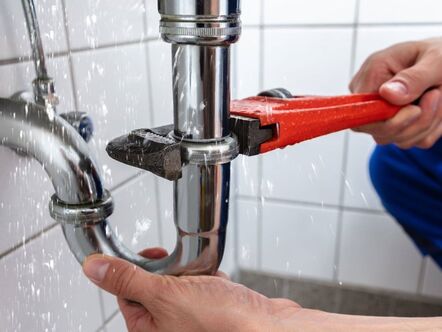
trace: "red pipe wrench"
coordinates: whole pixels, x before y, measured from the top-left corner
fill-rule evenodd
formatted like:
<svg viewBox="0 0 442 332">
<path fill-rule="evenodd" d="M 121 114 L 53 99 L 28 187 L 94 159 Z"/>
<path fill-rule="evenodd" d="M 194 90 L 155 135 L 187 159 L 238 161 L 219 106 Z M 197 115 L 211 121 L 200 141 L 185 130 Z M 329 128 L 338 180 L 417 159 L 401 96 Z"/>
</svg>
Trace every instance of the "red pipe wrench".
<svg viewBox="0 0 442 332">
<path fill-rule="evenodd" d="M 278 98 L 262 96 L 254 97 L 233 101 L 231 105 L 231 129 L 237 135 L 240 147 L 240 153 L 247 155 L 255 155 L 264 153 L 335 132 L 364 125 L 386 120 L 394 116 L 402 107 L 391 104 L 384 100 L 377 94 L 356 94 L 352 95 L 328 97 L 316 97 L 312 96 L 302 97 Z"/>
</svg>

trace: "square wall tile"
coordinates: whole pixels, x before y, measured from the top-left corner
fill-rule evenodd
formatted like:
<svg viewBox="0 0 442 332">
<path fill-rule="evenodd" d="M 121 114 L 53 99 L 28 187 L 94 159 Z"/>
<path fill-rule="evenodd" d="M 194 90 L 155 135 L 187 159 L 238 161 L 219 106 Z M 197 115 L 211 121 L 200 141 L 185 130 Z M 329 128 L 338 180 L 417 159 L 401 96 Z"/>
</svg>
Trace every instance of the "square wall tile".
<svg viewBox="0 0 442 332">
<path fill-rule="evenodd" d="M 0 17 L 0 60 L 22 57 L 31 55 L 31 48 L 21 1 L 13 0 L 3 0 L 1 4 Z M 46 0 L 36 2 L 36 8 L 44 49 L 47 54 L 55 52 L 66 51 L 67 47 L 63 16 L 63 11 L 60 0 Z"/>
<path fill-rule="evenodd" d="M 442 269 L 435 262 L 432 258 L 427 257 L 426 260 L 427 260 L 424 275 L 422 294 L 428 296 L 433 297 L 437 297 L 442 298 Z"/>
<path fill-rule="evenodd" d="M 236 85 L 235 98 L 240 99 L 256 95 L 260 92 L 261 65 L 260 61 L 261 47 L 261 31 L 257 28 L 244 28 L 240 40 L 233 46 L 236 59 L 236 68 L 231 69 L 235 71 L 236 81 L 237 79 Z"/>
<path fill-rule="evenodd" d="M 113 187 L 137 173 L 138 169 L 120 163 L 108 157 L 105 149 L 108 142 L 117 137 L 139 128 L 149 128 L 151 124 L 149 110 L 149 97 L 145 51 L 144 45 L 134 45 L 117 48 L 92 51 L 78 53 L 73 56 L 75 78 L 77 83 L 77 96 L 80 109 L 91 115 L 95 129 L 94 137 L 89 144 L 94 150 L 102 167 L 102 173 L 107 187 Z"/>
<path fill-rule="evenodd" d="M 360 0 L 360 12 L 359 19 L 361 23 L 417 23 L 442 22 L 440 14 L 442 10 L 442 3 L 438 0 L 423 0 L 415 1 L 393 0 L 386 1 L 380 0 Z"/>
<path fill-rule="evenodd" d="M 144 36 L 144 27 L 143 22 L 145 11 L 143 0 L 128 0 L 124 1 L 114 0 L 101 1 L 89 0 L 82 1 L 80 6 L 76 0 L 65 0 L 68 22 L 70 43 L 73 49 L 84 48 L 93 48 L 109 44 L 117 44 L 123 42 L 141 40 Z"/>
<path fill-rule="evenodd" d="M 437 37 L 442 34 L 442 25 L 430 26 L 407 26 L 373 27 L 360 27 L 357 32 L 358 37 L 355 62 L 356 66 L 355 70 L 358 70 L 368 56 L 377 51 L 379 51 L 398 43 L 409 41 L 427 39 L 425 38 Z M 409 3 L 417 4 L 418 2 L 413 1 Z M 405 1 L 401 1 L 401 3 L 405 3 Z M 383 2 L 386 4 L 390 2 Z"/>
<path fill-rule="evenodd" d="M 349 132 L 349 141 L 347 163 L 347 170 L 345 179 L 344 206 L 350 207 L 370 209 L 383 210 L 383 207 L 370 179 L 368 167 L 370 157 L 375 145 L 375 143 L 371 136 L 364 134 Z"/>
<path fill-rule="evenodd" d="M 239 199 L 236 203 L 236 208 L 237 206 L 235 217 L 230 220 L 230 226 L 232 226 L 238 231 L 237 237 L 238 263 L 240 268 L 252 270 L 256 270 L 258 267 L 259 254 L 258 243 L 258 230 L 260 219 L 258 201 L 247 201 Z M 233 226 L 235 222 L 236 226 Z"/>
<path fill-rule="evenodd" d="M 161 41 L 150 41 L 147 46 L 148 54 L 148 74 L 151 86 L 152 104 L 152 110 L 148 110 L 148 112 L 153 112 L 154 122 L 153 126 L 155 127 L 165 125 L 172 124 L 173 120 L 172 71 L 171 49 L 171 45 Z"/>
<path fill-rule="evenodd" d="M 231 195 L 238 195 L 254 197 L 258 197 L 260 194 L 261 179 L 258 178 L 261 157 L 257 156 L 250 157 L 241 155 L 233 161 L 234 172 L 234 176 L 237 181 L 235 185 L 231 187 Z"/>
<path fill-rule="evenodd" d="M 102 325 L 98 288 L 83 275 L 81 267 L 70 251 L 59 226 L 1 260 L 0 266 L 1 274 L 8 277 L 0 277 L 0 286 L 2 290 L 2 299 L 3 303 L 0 307 L 0 312 L 2 331 L 95 331 Z"/>
<path fill-rule="evenodd" d="M 273 28 L 265 30 L 264 35 L 265 48 L 264 53 L 264 90 L 280 87 L 286 88 L 295 95 L 324 95 L 347 94 L 350 71 L 352 39 L 352 28 L 317 28 L 313 29 L 301 28 Z"/>
<path fill-rule="evenodd" d="M 152 0 L 144 0 L 145 2 L 145 6 L 146 10 L 145 10 L 147 17 L 147 31 L 146 33 L 148 38 L 160 38 L 159 31 L 159 24 L 161 17 L 159 13 L 158 12 L 158 1 Z"/>
<path fill-rule="evenodd" d="M 339 199 L 340 187 L 342 184 L 343 155 L 344 133 L 340 132 L 305 142 L 281 150 L 273 151 L 262 156 L 263 160 L 263 169 L 262 192 L 265 197 L 269 198 L 326 204 L 339 205 Z"/>
<path fill-rule="evenodd" d="M 242 25 L 244 26 L 253 25 L 257 25 L 261 24 L 261 19 L 263 2 L 265 2 L 265 0 L 241 0 L 241 17 Z"/>
<path fill-rule="evenodd" d="M 0 253 L 4 252 L 44 229 L 46 227 L 56 222 L 49 216 L 49 205 L 50 199 L 54 191 L 51 181 L 39 163 L 32 159 L 19 156 L 14 152 L 5 147 L 0 146 L 0 158 L 2 166 L 2 172 L 0 172 L 0 182 L 2 186 L 0 193 Z"/>
<path fill-rule="evenodd" d="M 356 0 L 336 0 L 332 1 L 326 0 L 264 0 L 264 24 L 268 25 L 295 24 L 334 24 L 353 23 L 355 19 L 355 12 Z"/>
<path fill-rule="evenodd" d="M 338 216 L 338 210 L 314 208 L 266 202 L 263 206 L 263 230 L 261 235 L 262 239 L 262 269 L 267 272 L 273 272 L 300 277 L 312 278 L 331 281 L 333 279 L 335 250 Z"/>
<path fill-rule="evenodd" d="M 399 225 L 390 217 L 385 215 L 369 214 L 344 211 L 338 271 L 339 275 L 339 281 L 350 284 L 414 293 L 416 292 L 422 258 L 418 250 Z"/>
</svg>

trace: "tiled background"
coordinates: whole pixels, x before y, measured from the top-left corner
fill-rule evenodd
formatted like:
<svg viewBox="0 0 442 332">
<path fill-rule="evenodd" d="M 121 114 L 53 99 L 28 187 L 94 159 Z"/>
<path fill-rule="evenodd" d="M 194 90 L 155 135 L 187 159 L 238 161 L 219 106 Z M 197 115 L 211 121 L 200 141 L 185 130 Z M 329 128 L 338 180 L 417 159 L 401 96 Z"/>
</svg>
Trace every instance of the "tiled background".
<svg viewBox="0 0 442 332">
<path fill-rule="evenodd" d="M 367 159 L 373 144 L 369 137 L 348 132 L 342 132 L 260 157 L 235 160 L 233 204 L 224 270 L 232 273 L 239 268 L 410 293 L 442 297 L 442 273 L 431 260 L 422 258 L 397 224 L 384 213 L 367 177 Z M 115 197 L 116 211 L 110 220 L 123 241 L 135 250 L 160 245 L 172 250 L 174 242 L 170 183 L 112 161 L 103 151 L 107 141 L 134 128 L 162 125 L 171 122 L 171 71 L 169 46 L 159 40 L 156 0 L 86 0 L 79 3 L 73 0 L 39 0 L 38 12 L 51 72 L 62 100 L 60 111 L 85 110 L 93 117 L 97 132 L 91 146 L 98 156 L 106 183 Z M 436 0 L 242 0 L 244 31 L 240 42 L 234 48 L 234 98 L 251 96 L 264 89 L 282 86 L 297 94 L 345 94 L 352 74 L 371 52 L 400 41 L 442 35 L 442 2 Z M 47 207 L 52 188 L 43 170 L 34 162 L 0 147 L 1 170 L 0 175 L 0 331 L 123 331 L 124 324 L 112 297 L 99 291 L 84 278 L 78 265 L 69 251 L 59 228 L 48 215 Z M 19 0 L 3 0 L 0 7 L 0 96 L 5 97 L 18 90 L 28 89 L 34 76 L 25 24 Z"/>
</svg>

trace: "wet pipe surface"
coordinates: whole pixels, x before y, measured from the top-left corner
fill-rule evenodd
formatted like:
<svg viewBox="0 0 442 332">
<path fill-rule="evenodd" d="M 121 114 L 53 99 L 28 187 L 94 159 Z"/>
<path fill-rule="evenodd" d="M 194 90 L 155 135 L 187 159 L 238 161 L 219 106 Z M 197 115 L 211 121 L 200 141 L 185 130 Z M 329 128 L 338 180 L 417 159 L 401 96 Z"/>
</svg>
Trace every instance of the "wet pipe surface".
<svg viewBox="0 0 442 332">
<path fill-rule="evenodd" d="M 390 119 L 403 107 L 392 105 L 376 94 L 355 94 L 345 96 L 323 97 L 310 96 L 304 97 L 286 98 L 254 97 L 233 101 L 231 107 L 231 115 L 247 118 L 258 119 L 262 129 L 273 128 L 273 135 L 271 139 L 260 144 L 259 152 L 264 153 L 335 132 Z"/>
</svg>

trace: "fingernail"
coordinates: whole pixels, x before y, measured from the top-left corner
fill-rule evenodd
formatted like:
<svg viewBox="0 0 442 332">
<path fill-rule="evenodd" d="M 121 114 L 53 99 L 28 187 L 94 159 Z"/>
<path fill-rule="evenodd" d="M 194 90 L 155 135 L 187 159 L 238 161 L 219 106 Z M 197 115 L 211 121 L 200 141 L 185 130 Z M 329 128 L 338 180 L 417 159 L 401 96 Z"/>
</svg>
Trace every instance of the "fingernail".
<svg viewBox="0 0 442 332">
<path fill-rule="evenodd" d="M 102 282 L 106 274 L 110 264 L 107 259 L 102 259 L 96 258 L 98 259 L 92 259 L 86 262 L 84 266 L 84 272 L 88 278 L 95 282 L 95 283 L 99 283 Z"/>
<path fill-rule="evenodd" d="M 398 81 L 394 81 L 392 82 L 388 82 L 384 84 L 384 87 L 392 91 L 393 92 L 404 95 L 406 95 L 408 94 L 408 90 L 407 86 L 403 83 Z"/>
</svg>

